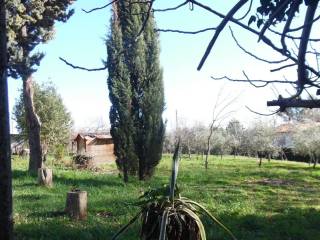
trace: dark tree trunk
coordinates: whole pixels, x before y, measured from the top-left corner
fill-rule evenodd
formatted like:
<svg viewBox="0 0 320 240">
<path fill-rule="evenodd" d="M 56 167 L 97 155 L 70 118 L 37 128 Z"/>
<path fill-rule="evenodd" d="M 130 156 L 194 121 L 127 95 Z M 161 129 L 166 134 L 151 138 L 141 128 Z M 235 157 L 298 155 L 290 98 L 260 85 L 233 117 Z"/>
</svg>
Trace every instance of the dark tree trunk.
<svg viewBox="0 0 320 240">
<path fill-rule="evenodd" d="M 259 167 L 261 167 L 262 163 L 262 159 L 263 155 L 262 152 L 257 152 L 257 153 L 259 160 Z"/>
<path fill-rule="evenodd" d="M 8 98 L 7 68 L 7 48 L 6 25 L 5 0 L 0 0 L 0 239 L 7 240 L 13 239 L 13 227 L 12 204 L 12 183 L 11 160 L 10 137 L 9 115 Z"/>
<path fill-rule="evenodd" d="M 313 167 L 315 170 L 318 160 L 317 156 L 314 157 Z"/>
<path fill-rule="evenodd" d="M 210 152 L 210 143 L 208 143 L 206 154 L 205 163 L 205 169 L 208 169 L 208 159 Z"/>
<path fill-rule="evenodd" d="M 26 114 L 26 118 L 28 133 L 29 146 L 30 150 L 29 168 L 29 172 L 33 173 L 37 173 L 38 168 L 42 168 L 42 152 L 40 136 L 40 128 L 41 124 L 39 118 L 36 113 L 34 108 L 33 101 L 33 91 L 32 76 L 29 76 L 25 79 L 23 79 L 23 88 L 24 106 Z"/>
<path fill-rule="evenodd" d="M 128 170 L 127 163 L 127 159 L 126 159 L 124 160 L 123 161 L 123 173 L 124 177 L 123 175 L 124 179 L 124 182 L 127 183 L 129 179 L 128 178 Z"/>
</svg>

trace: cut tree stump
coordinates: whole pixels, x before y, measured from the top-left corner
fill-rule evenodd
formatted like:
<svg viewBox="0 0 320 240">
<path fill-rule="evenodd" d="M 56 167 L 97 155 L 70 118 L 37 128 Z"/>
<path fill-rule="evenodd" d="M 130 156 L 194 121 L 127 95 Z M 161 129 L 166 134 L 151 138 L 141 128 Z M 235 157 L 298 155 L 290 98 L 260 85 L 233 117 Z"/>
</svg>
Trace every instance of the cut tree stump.
<svg viewBox="0 0 320 240">
<path fill-rule="evenodd" d="M 51 187 L 52 185 L 53 178 L 52 169 L 46 168 L 39 168 L 38 171 L 38 183 L 39 185 L 43 185 L 46 186 Z"/>
<path fill-rule="evenodd" d="M 87 217 L 87 193 L 86 191 L 74 190 L 67 193 L 66 206 L 65 212 L 73 219 L 78 220 L 85 220 Z"/>
</svg>

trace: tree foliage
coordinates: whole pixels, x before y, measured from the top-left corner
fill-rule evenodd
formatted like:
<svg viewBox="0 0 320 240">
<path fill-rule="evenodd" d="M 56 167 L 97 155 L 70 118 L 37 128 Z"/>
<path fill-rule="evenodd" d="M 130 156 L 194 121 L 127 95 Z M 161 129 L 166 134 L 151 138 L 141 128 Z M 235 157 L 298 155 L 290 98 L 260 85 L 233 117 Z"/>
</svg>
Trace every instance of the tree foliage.
<svg viewBox="0 0 320 240">
<path fill-rule="evenodd" d="M 34 0 L 30 1 L 16 0 L 12 0 L 6 2 L 7 14 L 8 45 L 9 57 L 9 76 L 16 78 L 21 78 L 23 79 L 29 76 L 36 71 L 36 66 L 39 66 L 41 60 L 44 56 L 44 54 L 39 52 L 32 52 L 39 44 L 47 42 L 53 38 L 55 32 L 54 27 L 55 21 L 60 21 L 64 22 L 73 14 L 73 10 L 68 11 L 68 7 L 74 1 L 70 0 L 56 0 L 50 1 Z"/>
<path fill-rule="evenodd" d="M 40 85 L 34 83 L 34 102 L 35 110 L 41 121 L 41 140 L 42 146 L 48 149 L 48 151 L 52 153 L 54 149 L 60 145 L 65 145 L 69 143 L 70 138 L 70 134 L 72 126 L 72 121 L 71 116 L 64 105 L 61 97 L 58 93 L 56 87 L 52 83 L 48 83 Z M 24 105 L 23 100 L 23 93 L 21 92 L 20 96 L 17 100 L 14 106 L 13 111 L 13 115 L 14 119 L 17 123 L 17 129 L 20 134 L 26 139 L 28 139 L 28 130 L 26 122 Z"/>
<path fill-rule="evenodd" d="M 33 92 L 32 75 L 37 69 L 44 55 L 43 53 L 35 52 L 35 48 L 41 43 L 45 43 L 53 37 L 54 33 L 54 25 L 56 21 L 60 21 L 64 22 L 72 15 L 73 11 L 68 10 L 69 5 L 74 1 L 70 0 L 55 0 L 49 1 L 35 0 L 31 1 L 17 0 L 13 0 L 6 3 L 7 15 L 8 22 L 7 27 L 8 36 L 9 76 L 16 79 L 21 78 L 23 82 L 23 98 L 26 120 L 28 131 L 28 138 L 30 150 L 29 172 L 36 172 L 38 168 L 42 168 L 42 152 L 40 136 L 40 120 L 36 113 L 33 104 Z"/>
<path fill-rule="evenodd" d="M 162 77 L 162 73 L 159 62 L 159 50 L 158 35 L 154 32 L 155 24 L 152 14 L 146 19 L 145 13 L 148 5 L 139 3 L 130 0 L 119 0 L 113 4 L 113 15 L 111 21 L 111 31 L 107 40 L 107 48 L 108 56 L 107 65 L 109 74 L 108 79 L 109 95 L 112 105 L 110 112 L 111 131 L 114 141 L 118 167 L 124 171 L 125 181 L 127 180 L 127 173 L 135 174 L 138 173 L 140 179 L 144 179 L 151 176 L 155 167 L 161 159 L 164 131 L 165 127 L 162 118 L 162 113 L 164 109 L 164 97 Z M 142 24 L 146 21 L 144 31 L 139 35 Z"/>
</svg>

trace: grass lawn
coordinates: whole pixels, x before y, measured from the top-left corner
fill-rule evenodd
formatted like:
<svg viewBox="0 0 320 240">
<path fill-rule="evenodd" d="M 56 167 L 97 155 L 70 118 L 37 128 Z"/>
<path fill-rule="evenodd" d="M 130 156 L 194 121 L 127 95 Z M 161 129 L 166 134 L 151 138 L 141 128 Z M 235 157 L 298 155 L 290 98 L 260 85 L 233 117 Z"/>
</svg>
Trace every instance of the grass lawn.
<svg viewBox="0 0 320 240">
<path fill-rule="evenodd" d="M 228 226 L 239 240 L 320 240 L 320 168 L 314 170 L 306 164 L 275 161 L 269 163 L 265 160 L 261 168 L 259 168 L 256 159 L 226 157 L 221 160 L 217 157 L 210 157 L 209 162 L 209 170 L 205 170 L 201 159 L 182 159 L 179 172 L 178 183 L 182 191 L 182 195 L 190 198 L 202 204 L 215 216 Z M 108 166 L 101 172 L 82 171 L 59 167 L 54 168 L 54 187 L 50 188 L 41 187 L 36 184 L 36 178 L 27 174 L 27 160 L 14 158 L 13 162 L 14 218 L 16 239 L 55 239 L 60 240 L 77 239 L 81 240 L 94 239 L 110 239 L 112 235 L 136 213 L 138 209 L 133 204 L 141 193 L 149 188 L 167 184 L 169 179 L 171 163 L 169 156 L 165 156 L 152 179 L 146 182 L 140 182 L 133 178 L 126 186 L 119 177 L 115 165 Z M 88 192 L 88 221 L 73 221 L 63 214 L 67 191 L 74 187 L 77 187 Z M 229 239 L 227 235 L 215 225 L 208 223 L 206 227 L 208 240 L 216 240 Z M 121 239 L 134 240 L 138 239 L 138 231 L 139 227 L 136 223 Z"/>
</svg>

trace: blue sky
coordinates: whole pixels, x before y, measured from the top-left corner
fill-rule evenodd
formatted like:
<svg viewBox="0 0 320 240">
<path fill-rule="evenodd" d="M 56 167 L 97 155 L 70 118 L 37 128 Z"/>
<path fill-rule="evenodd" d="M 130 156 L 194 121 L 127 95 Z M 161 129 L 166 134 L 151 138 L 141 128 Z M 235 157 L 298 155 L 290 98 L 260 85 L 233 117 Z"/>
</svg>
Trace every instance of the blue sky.
<svg viewBox="0 0 320 240">
<path fill-rule="evenodd" d="M 231 96 L 241 95 L 231 109 L 236 111 L 232 117 L 238 119 L 246 124 L 259 117 L 249 111 L 243 106 L 247 105 L 256 111 L 267 112 L 266 101 L 276 99 L 275 93 L 269 89 L 257 89 L 247 84 L 212 81 L 209 76 L 221 76 L 226 75 L 242 78 L 242 70 L 246 71 L 253 79 L 270 79 L 270 67 L 253 59 L 237 48 L 230 35 L 227 27 L 219 39 L 203 68 L 200 72 L 196 70 L 198 64 L 214 32 L 208 32 L 197 35 L 182 35 L 171 33 L 160 33 L 161 51 L 161 62 L 164 72 L 164 79 L 166 103 L 164 118 L 168 120 L 168 128 L 174 127 L 176 109 L 179 115 L 188 125 L 197 122 L 209 123 L 218 92 L 223 87 L 223 96 Z M 102 66 L 102 60 L 107 58 L 104 40 L 109 30 L 110 8 L 87 14 L 81 11 L 81 8 L 88 9 L 103 5 L 108 1 L 96 0 L 79 0 L 73 5 L 77 13 L 65 24 L 57 23 L 55 39 L 38 48 L 47 54 L 34 77 L 37 82 L 51 81 L 55 84 L 74 120 L 76 128 L 89 127 L 102 120 L 108 122 L 108 114 L 110 105 L 106 83 L 107 71 L 95 72 L 89 72 L 72 69 L 57 58 L 64 57 L 74 64 L 92 68 Z M 178 11 L 155 14 L 158 27 L 165 29 L 169 28 L 173 29 L 196 30 L 216 26 L 219 19 L 213 15 L 196 8 L 191 12 L 187 6 Z M 257 38 L 233 26 L 237 36 L 244 45 L 264 56 L 274 56 L 273 52 L 257 43 Z M 17 89 L 21 88 L 21 80 L 9 80 L 10 109 L 11 109 L 18 94 Z M 157 0 L 154 8 L 162 8 L 168 6 L 173 6 L 181 1 L 171 1 Z M 233 1 L 227 4 L 223 1 L 217 1 L 216 8 L 225 13 Z M 209 3 L 213 1 L 202 1 Z M 276 75 L 271 78 L 280 77 Z"/>
</svg>

